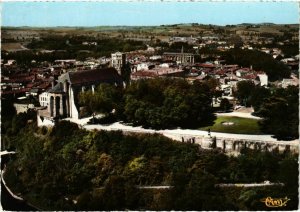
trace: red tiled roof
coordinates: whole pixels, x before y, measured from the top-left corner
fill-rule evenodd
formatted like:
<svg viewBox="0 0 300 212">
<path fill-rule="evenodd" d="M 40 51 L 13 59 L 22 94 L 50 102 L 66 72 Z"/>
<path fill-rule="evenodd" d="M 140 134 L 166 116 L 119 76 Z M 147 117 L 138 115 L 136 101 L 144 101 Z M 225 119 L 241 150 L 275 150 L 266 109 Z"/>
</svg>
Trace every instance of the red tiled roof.
<svg viewBox="0 0 300 212">
<path fill-rule="evenodd" d="M 31 88 L 35 85 L 33 83 L 29 83 L 25 86 L 28 88 Z"/>
<path fill-rule="evenodd" d="M 115 82 L 120 83 L 123 81 L 122 80 L 121 76 L 117 73 L 116 69 L 112 68 L 107 68 L 103 69 L 98 69 L 82 71 L 72 72 L 68 72 L 71 83 L 72 84 L 80 84 L 85 83 L 100 82 L 98 81 L 105 82 Z"/>
<path fill-rule="evenodd" d="M 217 70 L 215 73 L 219 75 L 223 75 L 227 72 L 224 70 Z"/>
<path fill-rule="evenodd" d="M 45 82 L 47 83 L 43 83 L 37 86 L 36 87 L 40 89 L 45 89 L 49 87 L 51 87 L 51 83 Z"/>
<path fill-rule="evenodd" d="M 191 72 L 194 73 L 198 73 L 200 71 L 196 69 L 191 69 Z"/>
<path fill-rule="evenodd" d="M 17 83 L 28 82 L 32 81 L 33 78 L 34 80 L 34 76 L 29 76 L 31 77 L 16 78 L 12 78 L 8 80 L 4 80 L 3 78 L 2 82 L 9 83 Z"/>
<path fill-rule="evenodd" d="M 206 68 L 215 68 L 215 65 L 213 64 L 202 63 L 200 64 L 195 64 L 194 66 Z"/>
<path fill-rule="evenodd" d="M 211 71 L 211 69 L 202 69 L 204 70 L 200 70 L 205 73 L 210 73 Z"/>
<path fill-rule="evenodd" d="M 235 68 L 239 66 L 235 64 L 231 65 L 225 65 L 222 67 L 227 68 Z"/>
<path fill-rule="evenodd" d="M 248 79 L 255 79 L 256 77 L 256 75 L 254 74 L 251 74 L 243 76 L 243 78 Z"/>
<path fill-rule="evenodd" d="M 1 94 L 11 94 L 24 93 L 29 91 L 31 89 L 29 88 L 23 88 L 23 89 L 8 91 L 1 91 Z"/>
</svg>

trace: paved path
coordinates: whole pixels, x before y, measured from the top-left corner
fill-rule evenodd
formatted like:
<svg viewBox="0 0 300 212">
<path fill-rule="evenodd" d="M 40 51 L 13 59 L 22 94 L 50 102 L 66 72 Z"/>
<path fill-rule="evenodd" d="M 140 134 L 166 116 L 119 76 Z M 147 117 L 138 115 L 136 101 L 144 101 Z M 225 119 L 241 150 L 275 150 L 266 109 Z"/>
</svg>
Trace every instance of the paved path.
<svg viewBox="0 0 300 212">
<path fill-rule="evenodd" d="M 8 192 L 9 192 L 12 197 L 18 200 L 24 201 L 22 200 L 24 199 L 16 195 L 10 190 L 6 184 L 5 180 L 4 182 L 4 177 L 3 176 L 5 172 L 5 167 L 2 171 L 1 169 L 1 179 Z"/>
<path fill-rule="evenodd" d="M 94 130 L 92 129 L 101 130 L 109 130 L 107 131 L 116 130 L 120 130 L 125 132 L 144 133 L 158 133 L 177 140 L 181 140 L 181 136 L 189 136 L 193 137 L 198 136 L 208 136 L 208 132 L 202 130 L 180 129 L 176 129 L 168 130 L 170 129 L 163 130 L 159 130 L 145 129 L 141 127 L 135 127 L 123 124 L 119 122 L 114 123 L 109 125 L 102 125 L 98 124 L 90 125 L 86 124 L 91 117 L 83 119 L 78 120 L 72 119 L 66 119 L 78 124 L 84 128 L 88 130 Z M 298 139 L 291 141 L 279 141 L 270 135 L 257 135 L 239 134 L 223 133 L 215 132 L 211 132 L 211 136 L 215 136 L 218 138 L 249 140 L 272 143 L 280 144 L 299 145 L 299 141 Z"/>
<path fill-rule="evenodd" d="M 216 184 L 217 187 L 260 187 L 275 186 L 284 186 L 284 184 L 282 183 L 272 183 L 268 182 L 268 183 L 241 183 L 229 184 L 231 183 L 227 184 Z"/>
<path fill-rule="evenodd" d="M 175 186 L 137 186 L 138 189 L 170 189 L 174 187 Z"/>
<path fill-rule="evenodd" d="M 216 113 L 217 116 L 232 116 L 244 118 L 258 119 L 262 119 L 262 118 L 255 116 L 254 116 L 250 113 L 239 112 L 235 111 L 236 112 L 222 113 Z"/>
<path fill-rule="evenodd" d="M 1 151 L 0 154 L 0 156 L 10 154 L 16 154 L 16 152 L 12 151 L 8 152 L 10 151 L 4 150 L 6 151 Z"/>
</svg>

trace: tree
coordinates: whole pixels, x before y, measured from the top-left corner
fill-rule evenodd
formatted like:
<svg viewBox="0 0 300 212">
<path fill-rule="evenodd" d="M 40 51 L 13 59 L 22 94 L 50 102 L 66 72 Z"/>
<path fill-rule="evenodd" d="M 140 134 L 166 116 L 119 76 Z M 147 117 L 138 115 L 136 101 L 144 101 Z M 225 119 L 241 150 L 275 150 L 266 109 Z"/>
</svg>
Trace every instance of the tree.
<svg viewBox="0 0 300 212">
<path fill-rule="evenodd" d="M 36 111 L 30 110 L 29 110 L 26 112 L 20 113 L 14 116 L 13 115 L 12 124 L 12 131 L 13 133 L 17 133 L 22 129 L 26 127 L 28 120 L 35 120 L 36 116 Z"/>
<path fill-rule="evenodd" d="M 263 119 L 260 123 L 261 127 L 264 132 L 274 134 L 277 138 L 282 139 L 293 139 L 298 137 L 298 126 L 299 122 L 298 115 L 298 104 L 293 104 L 288 101 L 284 98 L 280 97 L 271 97 L 265 101 L 258 112 L 259 115 L 263 117 Z"/>
<path fill-rule="evenodd" d="M 119 109 L 119 103 L 122 98 L 121 92 L 118 89 L 118 88 L 113 85 L 111 85 L 103 83 L 98 86 L 94 92 L 92 91 L 81 92 L 79 95 L 79 103 L 88 107 L 90 111 L 94 113 L 96 112 L 100 113 L 104 113 L 106 115 L 110 114 L 114 108 L 115 110 Z"/>
<path fill-rule="evenodd" d="M 255 112 L 257 112 L 260 108 L 264 101 L 271 96 L 271 94 L 270 90 L 264 87 L 258 86 L 256 86 L 252 93 L 251 97 L 250 98 L 250 102 L 253 107 Z"/>
<path fill-rule="evenodd" d="M 252 81 L 241 81 L 237 83 L 237 87 L 236 96 L 242 105 L 243 104 L 245 106 L 249 106 L 250 104 L 250 98 L 255 87 L 254 82 Z"/>
<path fill-rule="evenodd" d="M 63 120 L 63 121 L 58 122 L 53 128 L 50 135 L 53 136 L 58 137 L 62 137 L 73 136 L 76 131 L 78 131 L 79 128 L 77 124 L 72 122 Z"/>
<path fill-rule="evenodd" d="M 225 210 L 230 207 L 228 203 L 220 191 L 215 187 L 216 181 L 215 177 L 209 173 L 204 172 L 199 170 L 195 170 L 192 174 L 189 182 L 185 190 L 183 207 L 181 206 L 185 210 Z M 217 201 L 220 204 L 216 204 Z M 233 208 L 232 206 L 229 208 Z"/>
<path fill-rule="evenodd" d="M 105 186 L 104 193 L 103 197 L 104 197 L 103 203 L 104 201 L 104 206 L 105 210 L 120 210 L 124 209 L 125 203 L 125 193 L 124 180 L 122 177 L 118 176 L 112 175 L 109 179 Z"/>
<path fill-rule="evenodd" d="M 128 84 L 130 83 L 130 78 L 131 70 L 130 63 L 126 63 L 122 68 L 121 75 L 125 83 Z"/>
<path fill-rule="evenodd" d="M 261 52 L 257 50 L 247 50 L 237 49 L 233 49 L 228 51 L 224 52 L 221 53 L 228 64 L 237 64 L 244 67 L 249 67 L 252 65 L 254 70 L 261 70 L 265 72 L 268 76 L 269 80 L 273 81 L 284 78 L 288 78 L 290 76 L 291 70 L 288 68 L 289 67 L 280 61 L 275 60 L 271 55 Z"/>
<path fill-rule="evenodd" d="M 227 112 L 232 106 L 232 104 L 230 104 L 229 100 L 225 98 L 222 98 L 220 105 L 220 109 L 224 111 L 225 112 Z"/>
<path fill-rule="evenodd" d="M 197 145 L 176 142 L 161 135 L 137 134 L 124 135 L 120 132 L 98 131 L 88 132 L 66 122 L 59 122 L 52 136 L 47 134 L 41 138 L 37 137 L 32 126 L 28 126 L 18 134 L 7 136 L 14 141 L 18 141 L 18 156 L 11 158 L 10 164 L 6 166 L 5 179 L 9 186 L 18 192 L 24 193 L 30 191 L 27 201 L 35 200 L 42 208 L 50 210 L 120 210 L 130 209 L 138 210 L 142 208 L 148 210 L 229 210 L 262 209 L 263 204 L 258 205 L 258 201 L 268 195 L 272 197 L 287 197 L 291 199 L 285 207 L 291 210 L 298 208 L 298 176 L 298 156 L 287 153 L 283 154 L 278 153 L 260 152 L 252 150 L 235 157 L 230 157 L 218 151 L 200 151 Z M 248 192 L 239 188 L 232 190 L 218 188 L 214 185 L 222 183 L 261 182 L 268 179 L 272 182 L 283 182 L 286 186 L 280 188 L 276 187 L 253 189 L 257 192 Z M 138 189 L 136 185 L 172 185 L 172 189 L 157 189 L 149 191 Z M 66 131 L 67 137 L 62 136 L 62 131 Z M 73 204 L 73 199 L 77 200 L 77 204 Z"/>
</svg>

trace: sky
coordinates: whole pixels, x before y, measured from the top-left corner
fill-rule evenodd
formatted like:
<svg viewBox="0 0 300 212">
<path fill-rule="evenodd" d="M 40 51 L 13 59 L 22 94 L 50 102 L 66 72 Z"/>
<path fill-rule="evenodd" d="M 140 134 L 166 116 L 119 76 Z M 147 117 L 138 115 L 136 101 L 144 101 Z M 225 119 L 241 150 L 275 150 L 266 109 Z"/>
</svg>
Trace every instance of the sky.
<svg viewBox="0 0 300 212">
<path fill-rule="evenodd" d="M 265 23 L 263 22 L 282 24 L 292 24 L 299 23 L 299 4 L 296 2 L 146 2 L 137 1 L 133 2 L 2 2 L 1 21 L 1 26 L 29 26 L 44 27 L 67 26 L 142 26 L 148 26 L 168 24 L 191 23 L 208 24 L 221 25 L 247 23 Z"/>
</svg>

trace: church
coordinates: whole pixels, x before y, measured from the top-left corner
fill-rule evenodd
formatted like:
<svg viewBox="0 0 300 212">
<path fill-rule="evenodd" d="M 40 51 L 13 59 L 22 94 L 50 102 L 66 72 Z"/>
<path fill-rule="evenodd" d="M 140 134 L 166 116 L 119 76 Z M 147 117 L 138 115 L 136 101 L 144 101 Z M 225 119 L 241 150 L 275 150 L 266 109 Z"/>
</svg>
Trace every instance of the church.
<svg viewBox="0 0 300 212">
<path fill-rule="evenodd" d="M 63 118 L 67 118 L 78 119 L 82 118 L 80 114 L 80 109 L 78 103 L 78 97 L 79 93 L 91 89 L 93 92 L 97 86 L 102 83 L 106 83 L 111 84 L 117 86 L 123 86 L 123 81 L 121 77 L 116 69 L 111 67 L 112 68 L 99 69 L 80 71 L 71 71 L 60 76 L 57 81 L 47 93 L 47 108 L 43 110 L 38 111 L 38 126 L 47 125 L 53 125 L 55 119 Z"/>
</svg>

